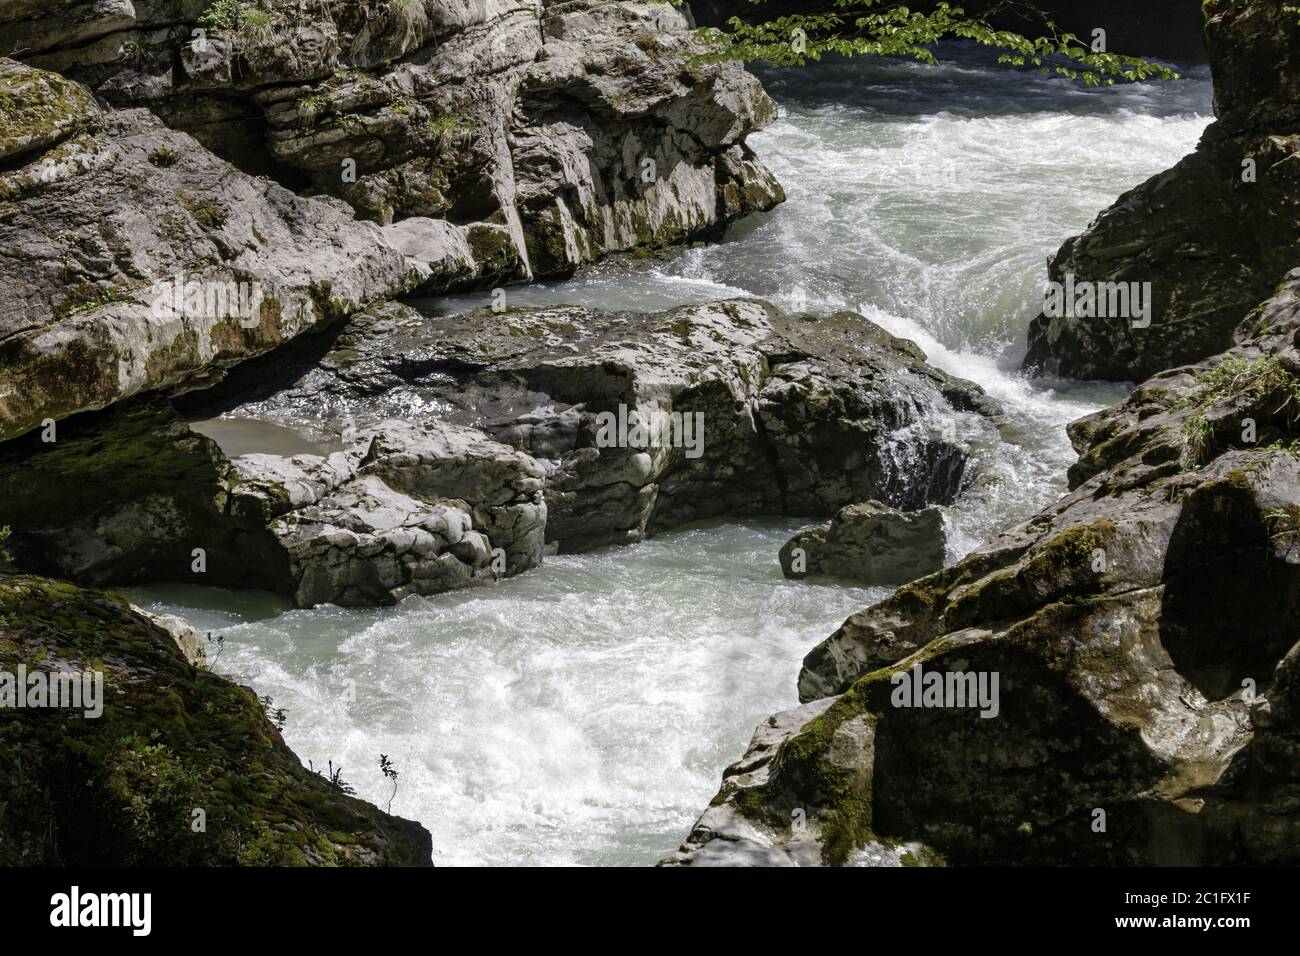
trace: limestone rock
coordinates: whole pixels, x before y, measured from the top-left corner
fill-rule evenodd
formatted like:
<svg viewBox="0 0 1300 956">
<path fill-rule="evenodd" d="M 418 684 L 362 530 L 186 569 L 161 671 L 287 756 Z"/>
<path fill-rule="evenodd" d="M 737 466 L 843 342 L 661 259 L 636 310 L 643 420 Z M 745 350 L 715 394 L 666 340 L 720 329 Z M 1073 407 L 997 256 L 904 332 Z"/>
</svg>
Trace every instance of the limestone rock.
<svg viewBox="0 0 1300 956">
<path fill-rule="evenodd" d="M 880 845 L 921 844 L 923 860 L 961 864 L 1223 864 L 1296 862 L 1300 833 L 1293 759 L 1300 750 L 1295 673 L 1300 651 L 1293 623 L 1300 612 L 1300 413 L 1294 397 L 1300 389 L 1300 273 L 1297 269 L 1279 292 L 1242 322 L 1236 347 L 1203 363 L 1157 375 L 1121 404 L 1073 425 L 1070 432 L 1081 454 L 1068 496 L 945 570 L 914 582 L 852 618 L 805 659 L 799 695 L 822 709 L 785 722 L 780 742 L 765 744 L 763 776 L 748 780 L 734 768 L 675 863 L 709 860 L 748 834 L 750 859 L 778 861 L 811 838 L 823 863 L 877 863 Z M 931 700 L 901 693 L 908 680 L 938 674 L 940 693 Z M 972 693 L 997 677 L 997 691 L 973 707 Z M 802 809 L 806 826 L 796 833 L 791 813 Z"/>
<path fill-rule="evenodd" d="M 687 13 L 666 4 L 590 0 L 450 3 L 443 0 L 316 0 L 274 5 L 261 18 L 235 14 L 198 23 L 204 2 L 174 0 L 159 4 L 97 3 L 47 11 L 0 9 L 0 26 L 15 31 L 12 49 L 38 66 L 79 79 L 117 108 L 144 106 L 246 171 L 344 198 L 361 216 L 384 225 L 415 217 L 502 230 L 509 248 L 496 265 L 501 280 L 565 274 L 608 253 L 658 247 L 715 234 L 736 218 L 781 202 L 781 188 L 743 141 L 775 117 L 775 108 L 755 78 L 737 64 L 702 64 Z M 448 289 L 482 276 L 449 273 Z M 436 267 L 424 281 L 439 289 Z"/>
<path fill-rule="evenodd" d="M 760 301 L 738 300 L 650 314 L 563 308 L 497 314 L 489 310 L 431 320 L 399 305 L 370 311 L 349 323 L 326 351 L 251 363 L 209 394 L 191 396 L 194 407 L 338 434 L 402 414 L 424 428 L 441 421 L 472 427 L 538 461 L 545 475 L 546 539 L 566 552 L 634 541 L 686 522 L 723 515 L 829 515 L 847 504 L 874 498 L 905 509 L 952 501 L 968 480 L 969 452 L 944 438 L 937 419 L 956 408 L 969 413 L 972 428 L 990 428 L 981 416 L 996 409 L 976 386 L 949 377 L 925 364 L 923 352 L 853 314 L 789 316 Z M 261 398 L 241 402 L 256 381 Z"/>
<path fill-rule="evenodd" d="M 94 127 L 100 120 L 102 112 L 88 91 L 81 86 L 55 74 L 29 69 L 11 60 L 0 58 L 0 159 L 10 163 L 24 154 L 53 147 L 80 130 Z"/>
<path fill-rule="evenodd" d="M 831 521 L 803 530 L 790 539 L 779 552 L 784 575 L 793 578 L 818 575 L 840 578 L 868 585 L 902 584 L 942 569 L 947 554 L 942 509 L 934 507 L 907 513 L 873 501 L 848 506 L 837 512 Z"/>
<path fill-rule="evenodd" d="M 421 427 L 390 420 L 376 425 L 375 433 L 350 450 L 327 457 L 303 456 L 287 459 L 266 455 L 249 455 L 233 460 L 232 511 L 237 514 L 255 513 L 268 526 L 286 555 L 294 602 L 305 607 L 323 603 L 360 606 L 392 603 L 410 594 L 435 594 L 525 571 L 541 562 L 547 510 L 542 495 L 542 468 L 529 457 L 506 448 L 471 429 L 434 423 Z"/>
<path fill-rule="evenodd" d="M 379 422 L 344 451 L 325 456 L 246 455 L 229 461 L 212 440 L 191 431 L 173 411 L 157 404 L 128 403 L 62 423 L 59 441 L 45 444 L 34 434 L 0 447 L 0 522 L 14 528 L 13 548 L 22 566 L 101 583 L 177 580 L 225 587 L 260 588 L 282 594 L 300 604 L 383 605 L 414 593 L 431 594 L 516 574 L 541 563 L 546 515 L 540 464 L 472 429 L 433 422 L 420 428 L 398 421 Z"/>
<path fill-rule="evenodd" d="M 0 266 L 7 279 L 0 289 L 0 440 L 19 435 L 43 421 L 105 406 L 138 393 L 192 383 L 365 304 L 397 294 L 410 285 L 406 263 L 371 224 L 360 223 L 328 202 L 300 197 L 273 183 L 247 176 L 200 148 L 189 136 L 168 129 L 143 109 L 108 114 L 94 127 L 76 132 L 86 114 L 72 109 L 60 143 L 23 154 L 23 164 L 0 171 Z M 44 107 L 71 98 L 67 82 L 3 60 L 7 84 L 21 80 Z M 49 125 L 34 105 L 25 135 L 40 141 Z"/>
<path fill-rule="evenodd" d="M 206 667 L 206 637 L 179 615 L 166 615 L 154 614 L 131 604 L 131 611 L 167 632 L 172 638 L 188 662 L 195 667 Z"/>
</svg>

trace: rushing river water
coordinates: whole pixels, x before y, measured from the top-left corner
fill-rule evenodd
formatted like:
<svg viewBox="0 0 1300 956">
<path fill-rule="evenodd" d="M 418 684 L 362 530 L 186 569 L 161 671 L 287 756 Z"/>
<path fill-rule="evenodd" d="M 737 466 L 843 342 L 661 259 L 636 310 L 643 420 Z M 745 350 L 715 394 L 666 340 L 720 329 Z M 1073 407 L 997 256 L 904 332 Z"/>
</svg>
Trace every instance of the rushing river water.
<svg viewBox="0 0 1300 956">
<path fill-rule="evenodd" d="M 215 668 L 271 697 L 289 713 L 284 735 L 304 761 L 340 764 L 360 796 L 386 806 L 390 790 L 376 764 L 382 751 L 401 773 L 392 812 L 421 821 L 432 833 L 437 864 L 647 864 L 675 849 L 762 717 L 796 704 L 795 679 L 801 657 L 846 617 L 886 592 L 782 580 L 775 555 L 798 522 L 766 521 L 692 527 L 637 546 L 548 560 L 542 568 L 490 588 L 407 602 L 385 610 L 289 609 L 267 595 L 181 587 L 138 589 L 131 596 L 152 609 L 181 614 L 227 639 Z M 790 200 L 776 211 L 740 224 L 718 245 L 685 250 L 659 261 L 603 265 L 570 282 L 510 290 L 510 305 L 573 303 L 609 308 L 652 309 L 737 295 L 759 295 L 789 308 L 852 308 L 923 347 L 938 367 L 976 381 L 1006 404 L 1000 441 L 975 448 L 982 476 L 974 493 L 948 515 L 953 559 L 1053 499 L 1073 458 L 1062 426 L 1121 395 L 1118 388 L 1027 381 L 1015 372 L 1051 253 L 1118 195 L 1188 153 L 1210 117 L 1210 87 L 1206 78 L 1088 91 L 1059 80 L 983 67 L 960 51 L 935 69 L 904 63 L 831 66 L 765 75 L 782 119 L 750 142 L 781 178 Z M 487 301 L 484 296 L 422 302 L 427 310 L 446 314 Z M 238 425 L 225 425 L 224 441 L 239 440 Z"/>
</svg>

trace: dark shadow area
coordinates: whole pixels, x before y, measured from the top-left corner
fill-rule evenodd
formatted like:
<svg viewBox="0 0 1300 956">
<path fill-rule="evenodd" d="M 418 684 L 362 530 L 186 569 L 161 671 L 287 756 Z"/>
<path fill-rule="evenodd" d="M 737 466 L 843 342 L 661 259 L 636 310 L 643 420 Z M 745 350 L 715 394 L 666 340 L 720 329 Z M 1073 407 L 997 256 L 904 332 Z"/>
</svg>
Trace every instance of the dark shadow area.
<svg viewBox="0 0 1300 956">
<path fill-rule="evenodd" d="M 1300 639 L 1300 567 L 1275 557 L 1270 544 L 1270 517 L 1264 514 L 1243 473 L 1228 472 L 1229 478 L 1201 486 L 1188 495 L 1167 549 L 1164 576 L 1166 582 L 1160 618 L 1160 638 L 1179 673 L 1213 701 L 1241 691 L 1243 679 L 1252 678 L 1259 694 L 1265 692 L 1280 659 Z"/>
<path fill-rule="evenodd" d="M 313 184 L 305 172 L 277 161 L 267 146 L 268 125 L 260 108 L 249 99 L 235 95 L 198 94 L 182 96 L 154 105 L 154 112 L 170 127 L 191 135 L 208 150 L 248 175 L 265 177 L 296 193 L 311 192 Z"/>
<path fill-rule="evenodd" d="M 873 830 L 879 837 L 923 841 L 957 865 L 1190 865 L 1202 862 L 1198 820 L 1158 801 L 1134 796 L 1151 790 L 1168 770 L 1143 743 L 1136 728 L 1123 730 L 1100 715 L 1033 652 L 992 643 L 973 646 L 964 671 L 999 673 L 999 712 L 995 718 L 982 718 L 977 709 L 893 707 L 890 682 L 879 682 L 871 691 L 870 710 L 877 715 L 872 782 Z M 1105 810 L 1105 832 L 1093 829 L 1097 809 Z M 945 661 L 925 670 L 955 670 Z"/>
</svg>

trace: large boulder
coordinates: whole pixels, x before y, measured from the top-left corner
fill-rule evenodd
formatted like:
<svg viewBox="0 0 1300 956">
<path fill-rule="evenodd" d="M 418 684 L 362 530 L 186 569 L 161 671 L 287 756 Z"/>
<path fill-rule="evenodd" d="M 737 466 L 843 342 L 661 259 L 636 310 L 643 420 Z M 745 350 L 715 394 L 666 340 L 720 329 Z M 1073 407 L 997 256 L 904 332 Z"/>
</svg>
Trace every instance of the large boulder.
<svg viewBox="0 0 1300 956">
<path fill-rule="evenodd" d="M 1196 151 L 1172 168 L 1122 196 L 1081 235 L 1066 242 L 1050 264 L 1050 279 L 1063 285 L 1070 276 L 1078 289 L 1098 283 L 1150 284 L 1149 316 L 1124 316 L 1109 308 L 1094 316 L 1086 306 L 1075 314 L 1042 314 L 1031 324 L 1026 367 L 1077 378 L 1140 381 L 1166 368 L 1218 354 L 1233 345 L 1233 332 L 1244 313 L 1271 293 L 1300 258 L 1300 36 L 1296 14 L 1275 0 L 1210 0 L 1205 4 L 1207 42 L 1214 78 L 1217 121 L 1207 129 Z"/>
<path fill-rule="evenodd" d="M 21 707 L 7 699 L 0 713 L 0 865 L 15 866 L 431 865 L 431 837 L 420 824 L 389 815 L 347 793 L 345 784 L 305 768 L 280 737 L 267 699 L 187 661 L 170 632 L 114 595 L 34 576 L 0 576 L 0 694 L 22 693 L 30 705 L 33 688 L 72 678 L 83 692 L 78 706 Z"/>
<path fill-rule="evenodd" d="M 435 319 L 394 304 L 356 316 L 330 344 L 314 343 L 246 366 L 209 393 L 190 396 L 190 411 L 259 419 L 337 436 L 348 429 L 364 430 L 398 414 L 423 427 L 442 421 L 475 428 L 538 461 L 545 475 L 546 540 L 566 552 L 632 541 L 690 521 L 713 517 L 774 514 L 826 517 L 849 503 L 874 499 L 905 509 L 952 501 L 972 477 L 967 447 L 945 437 L 939 420 L 957 408 L 979 429 L 996 407 L 978 388 L 926 365 L 922 351 L 849 312 L 820 317 L 787 314 L 756 300 L 736 300 L 654 313 L 602 312 L 579 308 L 477 312 Z"/>
<path fill-rule="evenodd" d="M 20 112 L 5 112 L 4 148 L 18 159 L 0 166 L 0 266 L 7 280 L 0 287 L 0 440 L 11 439 L 47 420 L 105 406 L 142 392 L 181 386 L 218 375 L 223 367 L 266 351 L 312 327 L 409 288 L 410 277 L 404 257 L 384 242 L 379 230 L 329 201 L 299 197 L 277 184 L 242 173 L 143 110 L 102 113 L 87 92 L 64 79 L 0 59 L 0 83 L 26 104 Z"/>
<path fill-rule="evenodd" d="M 780 549 L 779 558 L 785 576 L 797 579 L 813 575 L 839 578 L 867 585 L 899 585 L 940 570 L 946 558 L 946 539 L 941 508 L 933 507 L 911 512 L 900 511 L 877 502 L 868 502 L 848 506 L 838 511 L 830 521 L 799 531 Z"/>
<path fill-rule="evenodd" d="M 98 584 L 170 580 L 274 590 L 307 607 L 321 602 L 368 606 L 495 580 L 535 567 L 546 550 L 576 551 L 630 541 L 703 517 L 771 514 L 825 516 L 854 501 L 877 499 L 905 509 L 952 501 L 973 477 L 969 449 L 946 436 L 943 423 L 960 413 L 973 429 L 991 430 L 996 406 L 975 386 L 928 367 L 920 350 L 848 312 L 822 317 L 784 315 L 763 302 L 739 300 L 648 314 L 566 308 L 432 318 L 392 303 L 231 369 L 221 384 L 171 400 L 189 415 L 271 423 L 307 439 L 322 453 L 226 455 L 214 440 L 192 429 L 169 403 L 148 396 L 59 422 L 53 437 L 40 429 L 0 446 L 0 523 L 13 526 L 12 548 L 23 566 Z"/>
<path fill-rule="evenodd" d="M 1296 668 L 1300 653 L 1294 622 L 1300 612 L 1300 356 L 1300 277 L 1300 270 L 1239 329 L 1240 343 L 1223 355 L 1154 377 L 1123 403 L 1073 425 L 1070 432 L 1081 454 L 1068 496 L 945 570 L 915 582 L 854 617 L 805 659 L 799 694 L 811 707 L 777 719 L 754 753 L 727 772 L 722 790 L 673 863 L 745 858 L 762 862 L 883 863 L 910 854 L 913 861 L 965 864 L 1293 864 L 1300 860 L 1295 755 L 1300 749 Z"/>
</svg>

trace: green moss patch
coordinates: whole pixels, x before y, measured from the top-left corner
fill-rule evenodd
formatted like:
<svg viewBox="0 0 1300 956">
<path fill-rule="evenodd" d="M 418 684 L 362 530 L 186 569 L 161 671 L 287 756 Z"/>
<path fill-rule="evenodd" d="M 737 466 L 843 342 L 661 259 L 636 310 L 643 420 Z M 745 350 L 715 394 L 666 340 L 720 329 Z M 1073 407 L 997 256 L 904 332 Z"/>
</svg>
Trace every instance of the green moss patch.
<svg viewBox="0 0 1300 956">
<path fill-rule="evenodd" d="M 119 596 L 32 576 L 0 576 L 0 669 L 13 673 L 19 667 L 102 672 L 105 708 L 98 719 L 64 708 L 0 709 L 0 865 L 425 865 L 430 857 L 430 836 L 417 824 L 395 818 L 345 794 L 305 768 L 285 744 L 253 691 L 191 666 L 167 634 L 136 615 Z"/>
</svg>

